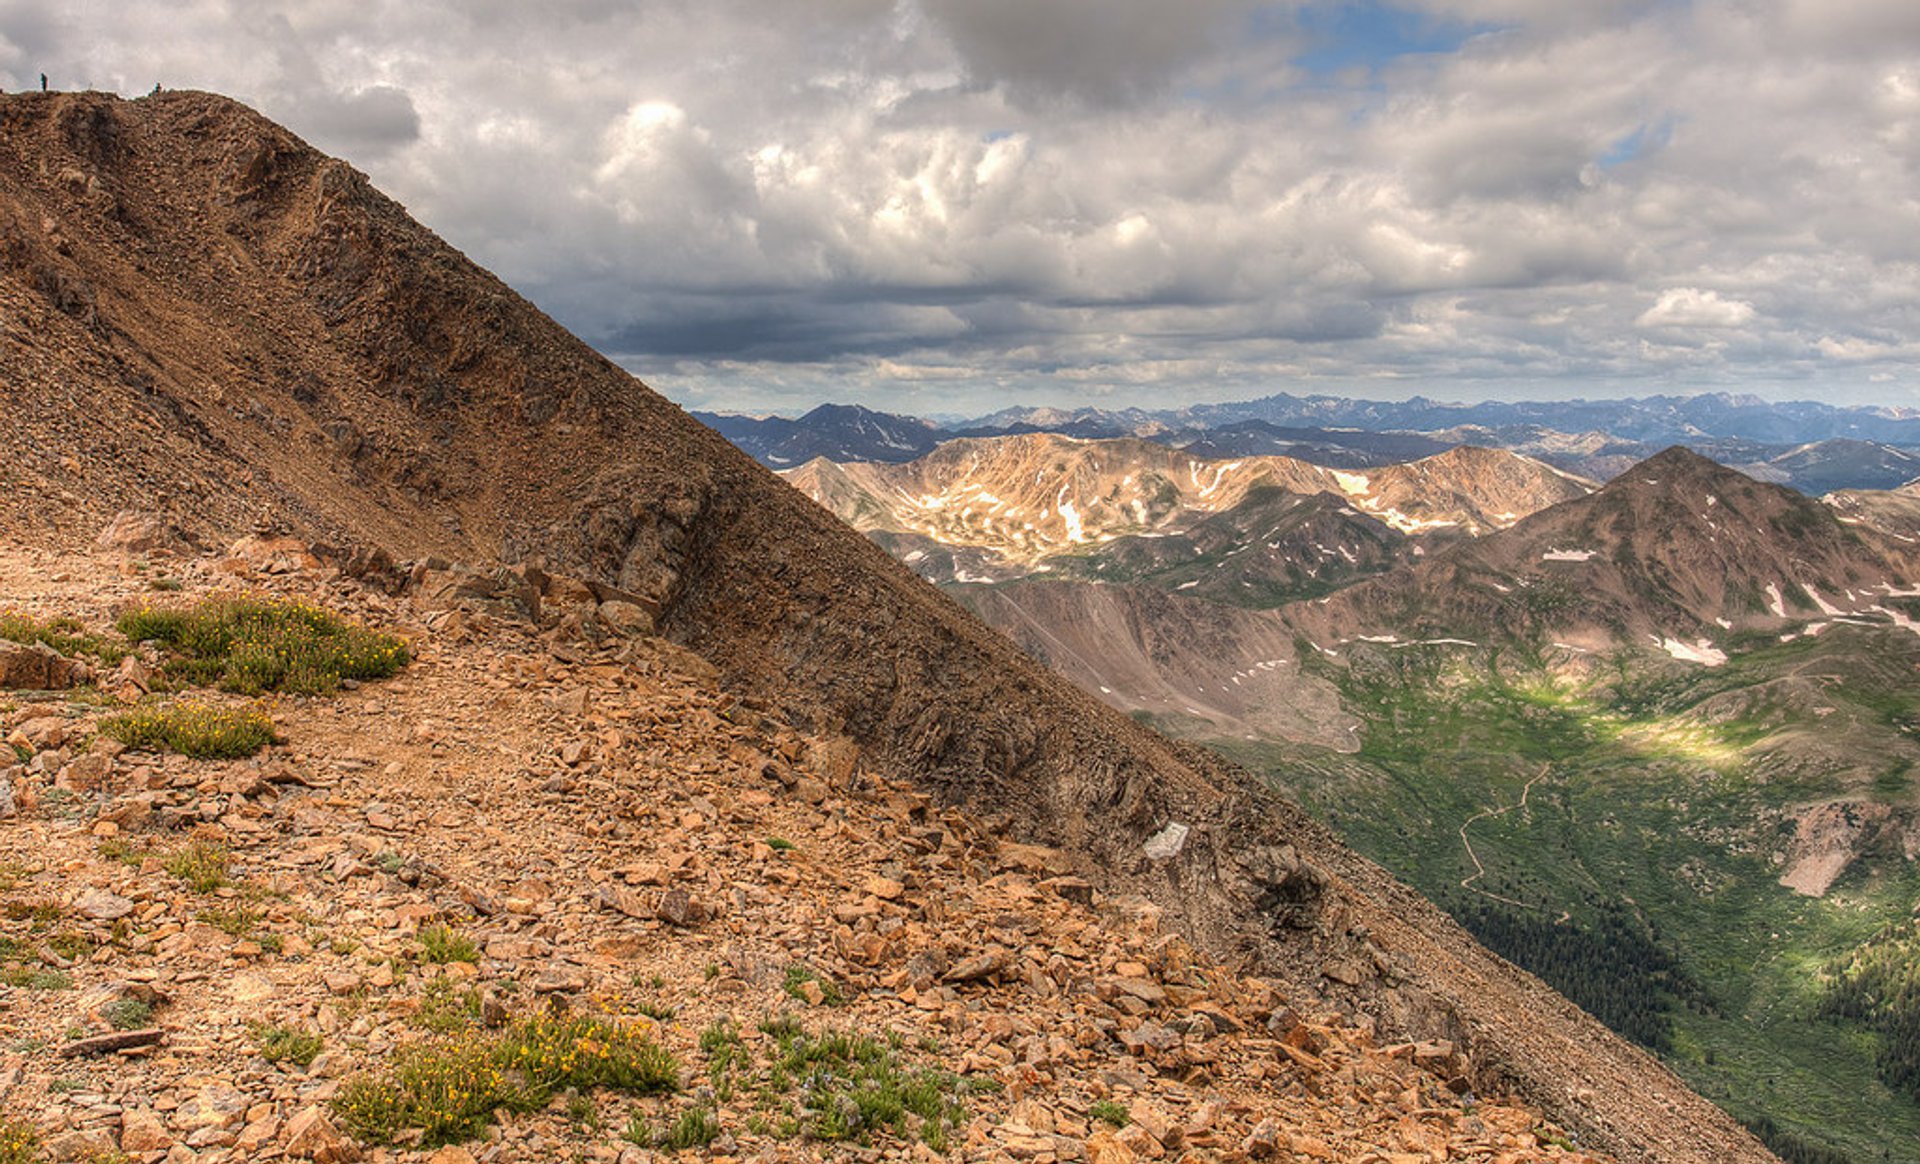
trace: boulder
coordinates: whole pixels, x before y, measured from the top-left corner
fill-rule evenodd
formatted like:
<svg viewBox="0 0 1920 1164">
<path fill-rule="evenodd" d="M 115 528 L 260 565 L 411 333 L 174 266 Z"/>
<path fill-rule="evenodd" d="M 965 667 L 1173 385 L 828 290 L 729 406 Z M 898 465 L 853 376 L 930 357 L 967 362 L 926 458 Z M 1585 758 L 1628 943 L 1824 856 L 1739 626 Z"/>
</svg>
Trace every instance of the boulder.
<svg viewBox="0 0 1920 1164">
<path fill-rule="evenodd" d="M 91 668 L 82 662 L 68 658 L 44 644 L 22 644 L 0 639 L 0 689 L 63 690 L 91 680 Z"/>
<path fill-rule="evenodd" d="M 318 1164 L 345 1164 L 358 1158 L 359 1154 L 353 1144 L 334 1127 L 322 1107 L 308 1106 L 289 1119 L 281 1130 L 283 1151 L 289 1157 L 314 1161 Z"/>
<path fill-rule="evenodd" d="M 98 548 L 140 554 L 178 548 L 184 539 L 177 529 L 160 517 L 122 509 L 97 536 L 95 543 Z"/>
</svg>

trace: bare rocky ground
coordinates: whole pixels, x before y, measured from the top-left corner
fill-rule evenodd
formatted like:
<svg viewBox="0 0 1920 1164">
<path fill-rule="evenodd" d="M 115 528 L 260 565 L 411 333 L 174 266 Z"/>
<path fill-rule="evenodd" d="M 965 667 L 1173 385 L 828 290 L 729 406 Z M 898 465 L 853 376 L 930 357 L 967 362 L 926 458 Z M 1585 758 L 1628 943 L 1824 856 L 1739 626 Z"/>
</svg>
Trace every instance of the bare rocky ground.
<svg viewBox="0 0 1920 1164">
<path fill-rule="evenodd" d="M 1006 822 L 935 805 L 838 736 L 807 735 L 720 690 L 709 664 L 647 631 L 645 615 L 561 578 L 546 578 L 537 621 L 494 598 L 455 598 L 429 574 L 395 598 L 287 547 L 257 542 L 237 558 L 58 553 L 11 543 L 0 549 L 0 606 L 109 633 L 116 612 L 138 602 L 187 602 L 224 589 L 297 595 L 410 639 L 416 660 L 393 679 L 270 705 L 281 742 L 244 761 L 202 761 L 130 751 L 95 733 L 99 720 L 139 693 L 127 674 L 104 668 L 97 687 L 0 691 L 0 723 L 20 762 L 0 772 L 0 937 L 0 1113 L 32 1123 L 55 1160 L 269 1160 L 643 1160 L 673 1154 L 622 1138 L 636 1112 L 656 1130 L 697 1106 L 714 1110 L 720 1134 L 699 1151 L 714 1158 L 908 1160 L 941 1153 L 882 1131 L 867 1142 L 813 1140 L 778 1127 L 796 1095 L 747 1085 L 717 1093 L 701 1034 L 730 1019 L 753 1065 L 769 1053 L 762 1019 L 791 1014 L 806 1028 L 896 1035 L 899 1058 L 976 1081 L 945 1156 L 977 1161 L 1294 1160 L 1363 1162 L 1593 1160 L 1525 1105 L 1468 1091 L 1450 1046 L 1376 1041 L 1369 1019 L 1286 996 L 1278 982 L 1238 975 L 1193 951 L 1148 901 L 1099 893 L 1061 851 L 1022 843 Z M 498 1116 L 483 1139 L 434 1151 L 364 1145 L 346 1135 L 330 1101 L 353 1078 L 388 1066 L 395 1048 L 554 1007 L 639 1023 L 678 1058 L 684 1086 L 669 1096 L 560 1095 L 543 1111 Z M 194 844 L 227 852 L 227 884 L 201 893 L 167 870 L 167 859 Z M 308 1068 L 261 1057 L 262 1025 L 318 1034 L 322 1049 Z M 440 924 L 473 942 L 478 960 L 433 961 L 421 933 Z"/>
</svg>

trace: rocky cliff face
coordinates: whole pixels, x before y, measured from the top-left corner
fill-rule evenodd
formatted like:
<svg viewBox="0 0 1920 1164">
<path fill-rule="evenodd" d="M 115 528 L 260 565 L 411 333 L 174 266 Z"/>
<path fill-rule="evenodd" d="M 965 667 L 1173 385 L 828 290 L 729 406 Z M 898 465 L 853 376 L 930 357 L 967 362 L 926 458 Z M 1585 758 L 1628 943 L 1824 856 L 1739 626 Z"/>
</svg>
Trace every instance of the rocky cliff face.
<svg viewBox="0 0 1920 1164">
<path fill-rule="evenodd" d="M 205 546 L 268 525 L 343 548 L 561 566 L 651 614 L 664 634 L 707 659 L 734 697 L 756 700 L 802 730 L 846 735 L 869 767 L 977 816 L 1004 815 L 1010 835 L 1060 847 L 1097 890 L 1156 901 L 1194 944 L 1231 965 L 1262 970 L 1304 997 L 1375 1016 L 1382 1030 L 1454 1039 L 1478 1087 L 1511 1086 L 1630 1160 L 1765 1160 L 1754 1141 L 1652 1061 L 1471 940 L 1444 916 L 1226 764 L 1152 734 L 1049 673 L 830 516 L 599 356 L 417 224 L 355 172 L 231 101 L 179 92 L 130 103 L 99 95 L 17 95 L 0 99 L 0 302 L 10 323 L 0 343 L 0 416 L 16 447 L 0 466 L 0 506 L 17 541 L 55 547 L 87 542 L 120 509 L 148 510 Z"/>
</svg>

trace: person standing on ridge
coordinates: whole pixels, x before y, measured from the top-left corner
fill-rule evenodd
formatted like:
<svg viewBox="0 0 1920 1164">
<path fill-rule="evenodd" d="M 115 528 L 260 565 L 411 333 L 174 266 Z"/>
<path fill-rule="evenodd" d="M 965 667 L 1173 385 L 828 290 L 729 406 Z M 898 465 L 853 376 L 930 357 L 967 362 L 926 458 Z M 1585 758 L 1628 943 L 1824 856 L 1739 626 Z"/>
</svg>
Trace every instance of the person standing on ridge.
<svg viewBox="0 0 1920 1164">
<path fill-rule="evenodd" d="M 40 74 L 40 88 L 42 92 L 48 91 L 48 80 L 47 76 L 44 72 Z"/>
</svg>

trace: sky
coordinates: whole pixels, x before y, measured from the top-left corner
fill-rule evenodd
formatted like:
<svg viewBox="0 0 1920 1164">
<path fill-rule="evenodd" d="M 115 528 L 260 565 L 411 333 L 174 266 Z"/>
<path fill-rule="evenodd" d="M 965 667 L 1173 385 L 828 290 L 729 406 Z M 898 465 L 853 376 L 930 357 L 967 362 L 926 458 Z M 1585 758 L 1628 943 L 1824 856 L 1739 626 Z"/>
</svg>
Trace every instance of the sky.
<svg viewBox="0 0 1920 1164">
<path fill-rule="evenodd" d="M 1168 406 L 1292 391 L 1388 398 L 1561 398 L 1729 390 L 1770 397 L 1920 406 L 1920 4 L 1910 0 L 1438 0 L 1347 4 L 1196 0 L 377 0 L 0 0 L 0 86 L 109 89 L 206 88 L 238 97 L 364 171 L 421 220 L 667 396 L 693 407 L 795 413 L 826 399 L 923 414 L 977 414 L 1012 405 Z"/>
</svg>

